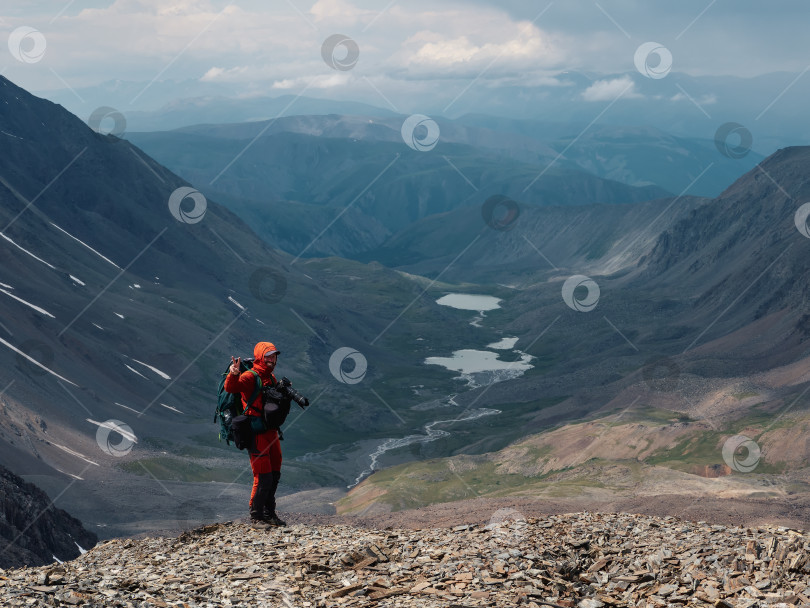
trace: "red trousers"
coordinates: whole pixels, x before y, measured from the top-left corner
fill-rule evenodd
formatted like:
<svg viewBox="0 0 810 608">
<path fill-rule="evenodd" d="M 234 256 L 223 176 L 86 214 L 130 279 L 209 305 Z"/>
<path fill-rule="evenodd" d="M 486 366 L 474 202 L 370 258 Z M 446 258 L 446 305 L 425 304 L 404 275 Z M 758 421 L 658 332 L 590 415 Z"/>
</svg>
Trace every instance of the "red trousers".
<svg viewBox="0 0 810 608">
<path fill-rule="evenodd" d="M 251 496 L 251 504 L 256 493 L 259 481 L 259 475 L 274 472 L 280 472 L 282 463 L 282 454 L 277 430 L 270 430 L 255 436 L 255 446 L 256 450 L 249 452 L 251 468 L 253 475 L 253 484 Z"/>
</svg>

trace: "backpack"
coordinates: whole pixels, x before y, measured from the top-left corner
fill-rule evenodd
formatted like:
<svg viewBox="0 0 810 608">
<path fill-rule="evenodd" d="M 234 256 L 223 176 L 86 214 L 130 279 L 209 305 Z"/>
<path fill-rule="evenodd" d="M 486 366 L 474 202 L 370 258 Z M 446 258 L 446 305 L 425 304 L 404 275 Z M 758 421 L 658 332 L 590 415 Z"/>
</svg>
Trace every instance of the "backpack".
<svg viewBox="0 0 810 608">
<path fill-rule="evenodd" d="M 220 423 L 219 441 L 225 440 L 229 446 L 232 440 L 236 447 L 241 450 L 249 447 L 252 441 L 252 436 L 249 417 L 245 416 L 247 408 L 242 405 L 241 393 L 228 393 L 224 388 L 225 381 L 230 371 L 230 363 L 223 374 L 219 383 L 217 397 L 217 405 L 214 416 L 214 423 L 219 417 Z M 262 383 L 258 373 L 252 370 L 254 360 L 249 359 L 240 361 L 240 374 L 246 371 L 252 371 L 255 376 L 257 384 L 247 404 L 253 403 L 261 391 Z"/>
</svg>

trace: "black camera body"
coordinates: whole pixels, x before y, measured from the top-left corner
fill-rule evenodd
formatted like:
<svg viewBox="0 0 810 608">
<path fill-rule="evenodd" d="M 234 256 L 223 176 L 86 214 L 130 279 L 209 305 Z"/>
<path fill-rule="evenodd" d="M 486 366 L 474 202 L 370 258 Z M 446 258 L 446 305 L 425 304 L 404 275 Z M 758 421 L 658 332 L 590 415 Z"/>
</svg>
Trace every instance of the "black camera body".
<svg viewBox="0 0 810 608">
<path fill-rule="evenodd" d="M 263 387 L 263 395 L 265 401 L 274 401 L 278 399 L 279 394 L 282 399 L 295 402 L 303 409 L 309 406 L 309 400 L 293 388 L 290 379 L 284 377 L 274 386 L 267 386 Z"/>
<path fill-rule="evenodd" d="M 295 402 L 303 409 L 309 405 L 309 400 L 292 388 L 291 382 L 285 377 L 274 386 L 265 385 L 262 389 L 262 399 L 263 405 L 262 410 L 264 423 L 267 428 L 272 429 L 279 429 L 285 422 L 290 410 L 291 402 Z"/>
</svg>

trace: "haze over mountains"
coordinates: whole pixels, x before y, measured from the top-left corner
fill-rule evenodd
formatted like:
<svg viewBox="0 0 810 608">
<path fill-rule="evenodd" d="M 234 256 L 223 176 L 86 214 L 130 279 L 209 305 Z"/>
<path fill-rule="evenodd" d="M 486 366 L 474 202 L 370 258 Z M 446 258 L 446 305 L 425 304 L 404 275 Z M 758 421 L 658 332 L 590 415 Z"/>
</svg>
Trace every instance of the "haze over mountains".
<svg viewBox="0 0 810 608">
<path fill-rule="evenodd" d="M 340 98 L 318 98 L 309 90 L 301 96 L 262 92 L 235 99 L 231 86 L 215 82 L 159 80 L 145 89 L 148 83 L 133 81 L 112 81 L 93 87 L 70 90 L 42 90 L 37 93 L 58 103 L 86 120 L 94 108 L 105 105 L 116 108 L 127 116 L 128 130 L 132 132 L 161 131 L 199 124 L 250 122 L 298 115 L 325 114 L 369 115 L 379 117 L 415 113 L 464 121 L 476 116 L 509 118 L 564 126 L 569 133 L 577 134 L 610 103 L 610 110 L 601 116 L 598 125 L 652 127 L 678 137 L 711 140 L 718 126 L 729 121 L 740 123 L 752 133 L 755 151 L 767 155 L 780 147 L 801 144 L 810 139 L 810 128 L 802 102 L 810 93 L 810 84 L 802 79 L 800 72 L 775 72 L 754 77 L 691 76 L 674 70 L 661 80 L 647 78 L 635 71 L 606 73 L 566 71 L 550 74 L 542 85 L 534 86 L 529 82 L 494 89 L 473 87 L 456 100 L 446 97 L 450 92 L 436 89 L 407 108 L 398 104 L 392 107 L 390 100 L 369 87 L 366 103 Z M 774 101 L 782 90 L 790 93 Z"/>
<path fill-rule="evenodd" d="M 734 433 L 762 434 L 762 475 L 776 475 L 774 497 L 807 474 L 807 446 L 799 443 L 789 457 L 776 449 L 787 435 L 769 435 L 771 423 L 805 429 L 807 370 L 807 230 L 800 210 L 807 199 L 810 152 L 802 146 L 780 150 L 755 167 L 756 154 L 730 160 L 709 137 L 684 139 L 654 129 L 600 127 L 583 134 L 534 122 L 476 117 L 437 121 L 442 135 L 436 149 L 419 153 L 403 143 L 400 116 L 294 116 L 271 122 L 196 126 L 162 133 L 128 133 L 125 141 L 93 132 L 78 117 L 1 79 L 0 129 L 6 152 L 0 159 L 0 220 L 4 263 L 0 269 L 3 379 L 0 462 L 39 485 L 101 537 L 240 515 L 247 490 L 244 455 L 217 442 L 211 419 L 214 387 L 231 354 L 247 355 L 256 339 L 271 338 L 284 352 L 278 368 L 314 405 L 291 421 L 285 442 L 285 489 L 311 490 L 318 509 L 382 465 L 462 455 L 481 459 L 464 462 L 487 487 L 499 474 L 490 463 L 503 463 L 532 481 L 584 464 L 582 458 L 547 454 L 549 437 L 560 438 L 573 424 L 631 410 L 636 424 L 656 422 L 693 424 L 664 443 L 620 457 L 694 476 L 684 467 L 724 465 L 723 443 Z M 515 365 L 529 355 L 532 369 L 481 385 L 424 361 L 463 349 L 481 349 L 506 338 L 518 339 L 501 359 Z M 453 291 L 496 296 L 500 307 L 483 313 L 450 309 L 435 302 Z M 520 468 L 499 452 L 517 440 L 532 442 L 534 466 Z M 331 361 L 341 347 L 357 353 L 369 367 L 359 383 L 345 382 L 353 360 Z M 380 474 L 374 474 L 350 494 L 350 508 L 367 508 Z M 435 471 L 396 470 L 382 480 L 429 480 Z M 486 201 L 496 194 L 512 215 L 487 216 Z M 415 504 L 459 496 L 412 493 Z M 381 508 L 403 506 L 390 487 Z M 572 438 L 575 453 L 593 432 Z"/>
<path fill-rule="evenodd" d="M 407 117 L 315 115 L 276 119 L 263 122 L 197 126 L 157 133 L 128 133 L 126 137 L 162 163 L 240 215 L 270 243 L 296 256 L 335 255 L 366 261 L 385 255 L 388 265 L 409 264 L 392 259 L 390 241 L 396 241 L 400 232 L 435 214 L 480 206 L 490 195 L 504 195 L 531 205 L 568 205 L 632 203 L 673 194 L 716 195 L 761 158 L 753 152 L 735 156 L 719 154 L 716 141 L 678 138 L 650 128 L 594 127 L 578 134 L 536 121 L 502 120 L 481 116 L 454 121 L 435 120 L 441 141 L 431 155 L 402 147 L 402 126 Z M 377 186 L 372 190 L 364 189 L 370 182 Z"/>
</svg>

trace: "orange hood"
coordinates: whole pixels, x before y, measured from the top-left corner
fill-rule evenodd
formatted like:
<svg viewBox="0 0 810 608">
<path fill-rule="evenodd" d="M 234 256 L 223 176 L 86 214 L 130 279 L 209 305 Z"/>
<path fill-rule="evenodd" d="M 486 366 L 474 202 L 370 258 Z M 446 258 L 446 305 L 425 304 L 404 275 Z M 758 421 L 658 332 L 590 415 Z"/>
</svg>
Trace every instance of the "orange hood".
<svg viewBox="0 0 810 608">
<path fill-rule="evenodd" d="M 264 361 L 264 356 L 269 353 L 274 353 L 281 354 L 271 342 L 258 342 L 254 348 L 254 363 L 253 367 L 262 377 L 268 370 L 268 369 Z"/>
</svg>

